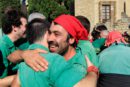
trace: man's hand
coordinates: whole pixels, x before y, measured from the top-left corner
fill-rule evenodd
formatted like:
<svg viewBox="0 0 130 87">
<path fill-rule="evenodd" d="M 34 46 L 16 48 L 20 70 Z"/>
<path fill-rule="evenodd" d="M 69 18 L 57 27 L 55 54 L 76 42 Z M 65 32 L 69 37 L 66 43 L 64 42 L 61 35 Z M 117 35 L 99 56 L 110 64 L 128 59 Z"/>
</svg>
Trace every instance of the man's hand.
<svg viewBox="0 0 130 87">
<path fill-rule="evenodd" d="M 21 57 L 21 55 L 23 51 L 21 50 L 17 50 L 12 53 L 7 57 L 9 61 L 14 62 L 12 63 L 17 63 L 23 60 Z"/>
<path fill-rule="evenodd" d="M 35 49 L 37 50 L 27 50 L 22 53 L 21 57 L 23 58 L 27 65 L 28 65 L 33 69 L 36 71 L 45 71 L 48 67 L 48 63 L 43 57 L 38 54 L 41 53 L 48 53 L 46 51 L 39 49 Z"/>
</svg>

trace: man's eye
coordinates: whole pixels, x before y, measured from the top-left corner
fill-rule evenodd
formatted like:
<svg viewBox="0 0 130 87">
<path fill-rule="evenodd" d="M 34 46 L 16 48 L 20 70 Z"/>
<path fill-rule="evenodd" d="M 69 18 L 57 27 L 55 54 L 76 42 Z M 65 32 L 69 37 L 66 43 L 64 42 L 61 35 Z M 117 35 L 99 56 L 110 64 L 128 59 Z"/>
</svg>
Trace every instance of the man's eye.
<svg viewBox="0 0 130 87">
<path fill-rule="evenodd" d="M 56 37 L 57 36 L 61 35 L 59 33 L 55 33 Z"/>
<path fill-rule="evenodd" d="M 55 35 L 58 36 L 56 35 L 60 35 L 56 33 Z"/>
</svg>

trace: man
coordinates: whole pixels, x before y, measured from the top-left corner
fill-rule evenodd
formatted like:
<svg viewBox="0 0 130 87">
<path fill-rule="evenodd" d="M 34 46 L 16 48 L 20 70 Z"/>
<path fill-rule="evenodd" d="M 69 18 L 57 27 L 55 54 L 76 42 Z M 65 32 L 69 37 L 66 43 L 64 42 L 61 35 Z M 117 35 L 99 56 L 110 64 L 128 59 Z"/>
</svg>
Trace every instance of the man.
<svg viewBox="0 0 130 87">
<path fill-rule="evenodd" d="M 86 30 L 83 26 L 77 19 L 72 16 L 68 15 L 62 15 L 58 17 L 57 17 L 52 24 L 50 29 L 51 33 L 49 37 L 49 48 L 51 52 L 55 52 L 60 54 L 64 56 L 68 63 L 73 64 L 71 65 L 75 65 L 75 63 L 77 63 L 77 67 L 79 67 L 78 63 L 79 64 L 83 65 L 81 66 L 86 66 L 84 58 L 82 55 L 82 52 L 80 55 L 81 50 L 77 47 L 76 49 L 78 50 L 75 50 L 75 48 L 78 42 L 78 40 L 88 40 L 87 35 L 88 37 L 88 34 Z M 67 38 L 65 42 L 65 37 L 69 37 L 71 37 L 69 42 L 68 38 Z M 68 35 L 68 34 L 71 36 L 65 36 L 65 32 L 66 30 L 66 35 Z M 65 51 L 64 48 L 67 48 L 68 51 Z M 71 78 L 67 78 L 69 79 L 68 81 L 70 80 L 71 82 Z M 61 79 L 63 78 L 61 75 Z M 66 41 L 68 40 L 68 42 Z M 62 47 L 62 51 L 61 49 Z M 66 44 L 66 47 L 65 46 Z M 87 70 L 87 67 L 86 68 Z M 80 69 L 79 70 L 80 72 Z M 67 85 L 67 82 L 66 83 Z"/>
<path fill-rule="evenodd" d="M 107 27 L 104 25 L 98 25 L 97 28 L 96 26 L 92 32 L 92 35 L 94 39 L 94 42 L 93 40 L 92 44 L 94 47 L 97 54 L 99 54 L 102 50 L 104 48 L 104 44 L 107 36 L 109 32 L 107 31 Z"/>
<path fill-rule="evenodd" d="M 91 44 L 89 40 L 79 40 L 78 45 L 78 47 L 80 47 L 83 54 L 88 56 L 88 57 L 93 64 L 98 67 L 98 59 L 94 48 L 92 44 L 92 42 Z M 76 16 L 77 20 L 78 19 L 88 32 L 89 34 L 90 28 L 90 23 L 88 19 L 86 17 L 82 16 Z"/>
<path fill-rule="evenodd" d="M 26 17 L 23 15 L 17 12 L 16 10 L 12 9 L 5 13 L 2 19 L 2 30 L 5 35 L 1 38 L 0 43 L 0 55 L 1 53 L 0 58 L 0 78 L 8 77 L 6 76 L 14 74 L 17 70 L 17 68 L 16 64 L 14 64 L 7 59 L 8 55 L 15 51 L 17 49 L 14 45 L 15 40 L 16 41 L 24 35 L 26 30 L 25 26 L 27 22 Z M 7 83 L 7 85 L 12 82 L 9 81 L 9 83 Z M 1 83 L 3 80 L 1 78 Z"/>
<path fill-rule="evenodd" d="M 80 64 L 84 66 L 83 60 L 82 62 L 82 56 L 80 56 L 81 59 L 77 59 L 80 57 L 75 55 L 78 55 L 78 52 L 81 52 L 81 50 L 79 50 L 77 46 L 76 50 L 77 49 L 75 54 L 75 44 L 76 45 L 78 44 L 78 40 L 88 40 L 88 32 L 87 34 L 86 30 L 78 20 L 72 16 L 68 15 L 62 15 L 58 17 L 54 20 L 54 23 L 52 23 L 50 30 L 52 29 L 52 34 L 51 32 L 52 37 L 48 37 L 52 39 L 48 39 L 51 41 L 51 44 L 49 44 L 50 48 L 49 46 L 50 51 L 60 53 L 62 54 L 61 52 L 63 51 L 61 50 L 60 52 L 60 46 L 58 45 L 58 40 L 60 40 L 61 36 L 65 34 L 63 34 L 64 32 L 59 28 L 58 30 L 58 26 L 61 27 L 68 32 L 68 34 L 72 35 L 70 37 L 74 38 L 76 42 L 76 44 L 74 41 L 72 46 L 69 42 L 70 46 L 69 45 L 70 49 L 68 49 L 68 51 L 68 52 L 62 52 L 65 53 L 63 56 L 66 58 L 67 62 L 71 63 L 69 64 L 74 64 L 78 62 Z M 84 84 L 83 87 L 86 86 L 91 87 L 95 87 L 96 83 L 96 81 L 97 75 L 96 77 L 95 74 L 96 73 L 91 73 L 96 71 L 93 70 L 92 71 L 92 66 L 91 69 L 89 66 L 88 68 L 88 72 L 90 68 L 90 71 L 87 76 L 86 78 L 87 80 L 84 79 L 83 81 L 87 81 L 86 82 L 85 86 Z M 60 43 L 60 45 L 62 41 L 63 40 L 59 41 Z M 89 84 L 92 82 L 93 85 Z M 94 75 L 91 75 L 89 74 L 94 74 Z M 80 86 L 82 87 L 82 85 L 78 85 Z M 69 51 L 70 50 L 71 50 L 70 53 Z M 96 70 L 97 73 L 97 68 Z M 61 78 L 62 80 L 62 75 Z M 60 25 L 57 25 L 58 24 Z M 95 79 L 92 79 L 93 78 Z M 82 84 L 82 81 L 81 82 Z M 67 85 L 67 82 L 66 83 Z"/>
<path fill-rule="evenodd" d="M 112 33 L 111 31 L 106 39 L 105 45 L 108 47 L 99 54 L 99 66 L 100 74 L 99 78 L 98 87 L 130 87 L 130 62 L 129 64 L 130 60 L 130 56 L 129 51 L 130 53 L 130 49 L 127 45 L 121 33 L 117 31 L 112 31 Z"/>
<path fill-rule="evenodd" d="M 63 87 L 71 87 L 73 86 L 82 79 L 86 75 L 86 71 L 87 67 L 85 59 L 81 52 L 79 48 L 78 47 L 76 51 L 75 48 L 77 45 L 79 39 L 86 39 L 87 41 L 87 32 L 81 24 L 75 17 L 68 15 L 62 15 L 58 17 L 52 22 L 50 29 L 50 34 L 48 40 L 49 48 L 51 52 L 54 52 L 64 56 L 64 57 L 69 65 L 70 66 L 74 67 L 73 68 L 66 71 L 61 74 L 57 80 L 56 85 L 56 86 Z M 64 20 L 67 19 L 69 20 Z M 70 78 L 67 77 L 69 76 Z M 64 80 L 65 79 L 67 80 Z"/>
</svg>

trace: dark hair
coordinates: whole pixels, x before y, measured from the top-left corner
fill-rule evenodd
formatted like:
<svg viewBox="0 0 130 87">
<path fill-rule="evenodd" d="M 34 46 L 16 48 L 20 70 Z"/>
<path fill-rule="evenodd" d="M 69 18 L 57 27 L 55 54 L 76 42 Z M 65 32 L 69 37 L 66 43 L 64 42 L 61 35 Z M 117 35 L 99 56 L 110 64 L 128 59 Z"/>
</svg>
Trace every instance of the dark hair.
<svg viewBox="0 0 130 87">
<path fill-rule="evenodd" d="M 40 18 L 36 18 L 30 22 L 29 23 L 27 26 L 27 32 L 26 30 L 27 35 L 27 38 L 30 44 L 34 43 L 35 41 L 39 40 L 43 37 L 47 30 L 48 32 L 50 25 L 50 24 L 47 20 L 39 19 Z"/>
<path fill-rule="evenodd" d="M 8 34 L 12 32 L 12 26 L 18 27 L 22 24 L 20 20 L 21 16 L 20 18 L 20 14 L 17 10 L 13 9 L 11 10 L 10 10 L 3 15 L 2 20 L 2 29 L 3 33 Z"/>
<path fill-rule="evenodd" d="M 27 15 L 26 15 L 22 12 L 18 12 L 20 13 L 20 17 L 23 18 L 27 19 Z"/>
<path fill-rule="evenodd" d="M 76 17 L 86 29 L 88 32 L 89 34 L 90 30 L 90 27 L 91 25 L 89 20 L 87 20 L 89 19 L 83 16 L 76 16 Z"/>
<path fill-rule="evenodd" d="M 93 37 L 93 40 L 95 40 L 99 38 L 100 36 L 100 32 L 104 30 L 107 30 L 107 27 L 106 26 L 102 24 L 102 25 L 95 26 L 93 29 L 92 33 L 91 33 Z"/>
</svg>

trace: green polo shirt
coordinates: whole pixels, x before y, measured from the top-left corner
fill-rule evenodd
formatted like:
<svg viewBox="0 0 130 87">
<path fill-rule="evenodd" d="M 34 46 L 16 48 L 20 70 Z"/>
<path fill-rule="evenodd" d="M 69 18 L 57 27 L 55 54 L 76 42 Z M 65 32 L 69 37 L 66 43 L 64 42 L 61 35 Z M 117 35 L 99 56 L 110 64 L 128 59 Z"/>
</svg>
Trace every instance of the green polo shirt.
<svg viewBox="0 0 130 87">
<path fill-rule="evenodd" d="M 76 49 L 76 53 L 71 59 L 66 62 L 70 64 L 68 65 L 72 67 L 71 68 L 66 70 L 61 74 L 56 83 L 56 87 L 72 87 L 77 83 L 83 79 L 86 75 L 87 74 L 86 69 L 87 71 L 87 66 L 86 61 L 84 55 L 83 56 L 81 50 L 78 46 Z"/>
<path fill-rule="evenodd" d="M 49 64 L 48 69 L 44 72 L 38 71 L 40 72 L 36 72 L 27 65 L 24 62 L 19 65 L 19 70 L 18 70 L 21 86 L 22 87 L 72 87 L 86 75 L 86 62 L 84 62 L 84 58 L 80 58 L 81 57 L 80 53 L 76 54 L 72 61 L 71 59 L 70 62 L 66 62 L 66 60 L 61 56 L 57 54 L 53 53 L 48 53 L 46 54 L 39 54 L 42 56 L 47 60 Z M 41 45 L 37 44 L 33 44 L 29 46 L 29 50 L 30 48 L 31 50 L 39 48 L 47 51 L 49 50 L 45 47 Z M 81 59 L 81 61 L 79 60 Z M 84 64 L 84 68 L 83 66 Z"/>
<path fill-rule="evenodd" d="M 91 42 L 90 44 L 90 41 L 84 40 L 83 40 L 79 40 L 78 45 L 78 47 L 80 47 L 83 54 L 83 55 L 87 55 L 90 60 L 94 65 L 98 67 L 98 59 L 94 48 Z"/>
<path fill-rule="evenodd" d="M 117 74 L 130 75 L 130 55 L 129 51 L 130 53 L 130 48 L 126 46 L 122 43 L 121 43 L 117 45 L 113 44 L 111 46 L 107 48 L 99 54 L 99 70 L 101 74 Z"/>
<path fill-rule="evenodd" d="M 0 58 L 0 78 L 4 78 L 5 77 L 11 72 L 12 72 L 12 70 L 15 66 L 16 65 L 10 62 L 9 61 L 7 58 L 9 54 L 10 54 L 16 50 L 16 47 L 15 47 L 13 42 L 11 40 L 7 35 L 5 35 L 1 38 L 0 43 L 0 55 L 1 53 Z"/>
<path fill-rule="evenodd" d="M 27 40 L 27 38 L 21 38 L 16 41 L 14 42 L 16 43 L 14 43 L 16 47 L 17 47 L 21 50 L 27 50 L 30 44 L 29 43 Z"/>
<path fill-rule="evenodd" d="M 24 50 L 28 49 L 29 45 L 30 45 L 28 41 L 22 44 L 18 47 L 20 50 Z"/>
<path fill-rule="evenodd" d="M 101 38 L 99 39 L 98 39 L 92 42 L 92 44 L 94 47 L 97 54 L 101 52 L 102 45 L 103 47 L 105 43 L 106 38 L 105 40 L 105 38 Z"/>
</svg>

